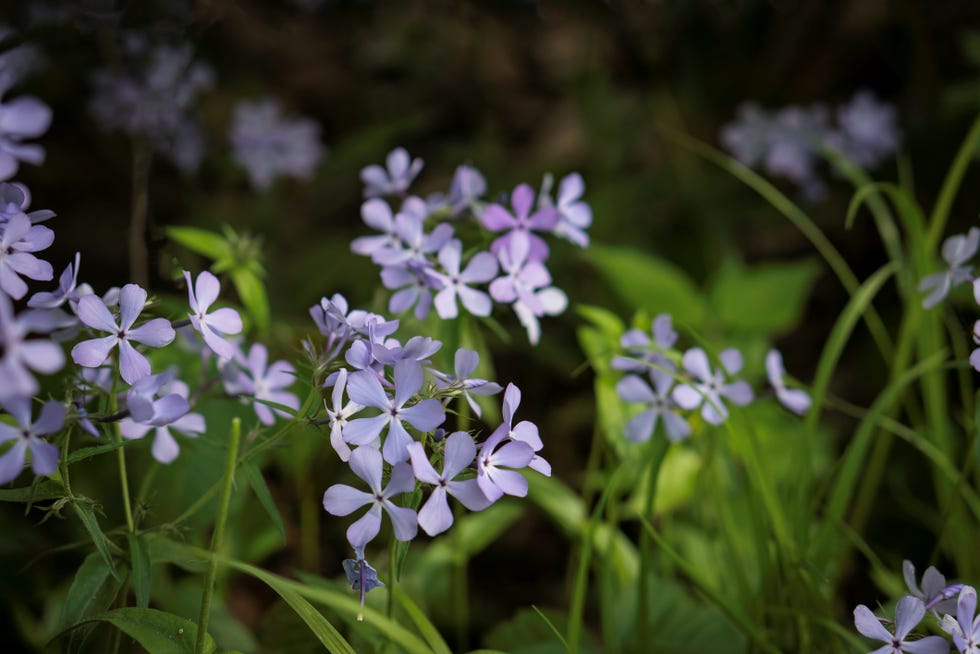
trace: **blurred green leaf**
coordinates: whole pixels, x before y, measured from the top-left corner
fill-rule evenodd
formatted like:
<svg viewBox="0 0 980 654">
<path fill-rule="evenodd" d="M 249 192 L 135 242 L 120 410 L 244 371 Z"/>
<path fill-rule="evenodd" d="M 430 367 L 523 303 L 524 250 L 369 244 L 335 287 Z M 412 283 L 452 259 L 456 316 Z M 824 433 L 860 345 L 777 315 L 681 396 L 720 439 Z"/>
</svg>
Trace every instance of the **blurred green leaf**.
<svg viewBox="0 0 980 654">
<path fill-rule="evenodd" d="M 109 568 L 98 552 L 92 552 L 85 559 L 77 571 L 70 587 L 62 610 L 59 631 L 63 632 L 73 627 L 84 619 L 106 611 L 115 599 L 122 585 L 122 578 L 114 578 Z M 94 625 L 86 625 L 68 632 L 66 642 L 66 650 L 70 652 L 79 649 Z"/>
<path fill-rule="evenodd" d="M 788 263 L 767 263 L 747 268 L 733 259 L 726 259 L 716 274 L 710 293 L 713 314 L 719 322 L 729 327 L 771 334 L 783 332 L 793 328 L 800 321 L 807 297 L 820 271 L 818 264 L 810 259 Z"/>
<path fill-rule="evenodd" d="M 129 542 L 133 589 L 136 597 L 137 607 L 146 608 L 149 606 L 151 582 L 150 560 L 144 536 L 129 533 L 128 538 Z"/>
<path fill-rule="evenodd" d="M 564 654 L 567 650 L 553 629 L 557 629 L 560 634 L 567 630 L 568 617 L 563 613 L 553 609 L 538 610 L 534 609 L 521 609 L 514 616 L 491 629 L 484 640 L 485 645 L 489 648 L 515 654 Z M 584 653 L 596 652 L 593 647 L 586 644 L 578 650 Z"/>
<path fill-rule="evenodd" d="M 242 303 L 251 317 L 253 322 L 258 329 L 264 331 L 269 327 L 270 315 L 268 300 L 264 284 L 254 271 L 242 268 L 237 268 L 230 271 L 231 278 Z"/>
<path fill-rule="evenodd" d="M 286 542 L 286 536 L 284 524 L 281 515 L 262 474 L 258 467 L 253 462 L 247 461 L 240 465 L 239 470 L 248 482 L 260 503 L 274 524 L 281 537 L 284 546 Z"/>
<path fill-rule="evenodd" d="M 61 498 L 65 496 L 64 487 L 60 482 L 48 479 L 44 479 L 38 483 L 30 486 L 10 489 L 0 489 L 0 502 L 28 503 L 30 502 Z"/>
<path fill-rule="evenodd" d="M 197 625 L 189 620 L 175 615 L 154 609 L 130 607 L 117 609 L 89 619 L 79 624 L 95 622 L 106 622 L 116 627 L 134 639 L 151 654 L 193 654 L 197 632 Z M 203 652 L 197 654 L 211 654 L 217 650 L 213 639 L 207 634 Z"/>
<path fill-rule="evenodd" d="M 707 312 L 707 306 L 697 285 L 684 271 L 664 259 L 630 248 L 593 244 L 583 255 L 590 261 L 612 289 L 632 309 L 642 309 L 654 315 L 666 312 L 671 314 L 676 322 L 696 327 L 701 325 Z"/>
<path fill-rule="evenodd" d="M 654 501 L 654 513 L 660 516 L 673 511 L 686 502 L 692 497 L 697 487 L 697 479 L 702 469 L 702 460 L 698 453 L 690 449 L 674 445 L 669 448 L 658 473 Z M 630 498 L 628 506 L 633 515 L 642 515 L 649 490 L 649 474 L 644 474 Z M 662 431 L 654 434 L 653 438 L 663 438 Z"/>
<path fill-rule="evenodd" d="M 199 228 L 183 226 L 171 226 L 166 228 L 166 233 L 169 238 L 190 250 L 196 253 L 216 261 L 224 259 L 228 260 L 233 257 L 233 249 L 224 236 L 220 234 Z"/>
</svg>

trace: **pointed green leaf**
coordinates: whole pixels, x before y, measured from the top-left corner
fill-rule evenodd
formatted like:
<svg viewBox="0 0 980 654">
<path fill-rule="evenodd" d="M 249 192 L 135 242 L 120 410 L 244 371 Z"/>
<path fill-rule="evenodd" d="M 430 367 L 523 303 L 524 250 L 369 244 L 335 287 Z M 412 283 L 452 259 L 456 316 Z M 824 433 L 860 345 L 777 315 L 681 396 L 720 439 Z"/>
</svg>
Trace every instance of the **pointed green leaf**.
<svg viewBox="0 0 980 654">
<path fill-rule="evenodd" d="M 242 302 L 256 326 L 260 331 L 268 328 L 270 318 L 268 300 L 264 284 L 256 274 L 250 270 L 240 268 L 230 271 L 231 279 Z"/>
<path fill-rule="evenodd" d="M 774 334 L 784 332 L 796 326 L 801 319 L 806 300 L 820 271 L 816 261 L 808 260 L 784 263 L 768 263 L 748 268 L 732 260 L 726 260 L 718 272 L 710 293 L 713 314 L 718 321 L 726 326 L 766 334 Z"/>
<path fill-rule="evenodd" d="M 43 480 L 39 484 L 30 486 L 10 489 L 0 489 L 0 502 L 26 503 L 30 502 L 61 498 L 65 496 L 63 485 L 59 482 L 51 480 Z"/>
<path fill-rule="evenodd" d="M 118 578 L 118 574 L 116 571 L 106 538 L 100 528 L 97 520 L 91 507 L 74 502 L 72 506 L 92 540 L 97 550 L 107 565 L 112 576 Z"/>
<path fill-rule="evenodd" d="M 95 622 L 105 622 L 113 625 L 132 638 L 151 654 L 213 654 L 216 650 L 215 642 L 210 635 L 206 636 L 204 650 L 198 653 L 194 652 L 197 630 L 197 625 L 189 620 L 160 610 L 145 608 L 127 607 L 117 609 L 94 617 L 79 624 Z"/>
<path fill-rule="evenodd" d="M 139 608 L 147 608 L 149 604 L 151 579 L 150 562 L 145 537 L 129 533 L 128 538 L 129 542 L 133 588 Z"/>
<path fill-rule="evenodd" d="M 286 542 L 286 535 L 283 520 L 264 478 L 261 472 L 253 462 L 246 461 L 240 465 L 239 472 L 245 477 L 259 501 L 279 532 L 284 546 Z"/>
<path fill-rule="evenodd" d="M 98 552 L 92 552 L 85 559 L 77 571 L 70 587 L 62 609 L 61 622 L 61 630 L 66 630 L 76 625 L 84 619 L 105 612 L 114 601 L 122 585 L 122 579 L 113 577 L 107 565 Z M 91 625 L 69 631 L 66 647 L 68 651 L 75 651 L 80 648 L 91 629 Z"/>
<path fill-rule="evenodd" d="M 192 251 L 216 261 L 223 258 L 230 258 L 233 254 L 231 246 L 223 236 L 214 232 L 192 227 L 182 226 L 172 226 L 166 228 L 167 237 Z"/>
</svg>

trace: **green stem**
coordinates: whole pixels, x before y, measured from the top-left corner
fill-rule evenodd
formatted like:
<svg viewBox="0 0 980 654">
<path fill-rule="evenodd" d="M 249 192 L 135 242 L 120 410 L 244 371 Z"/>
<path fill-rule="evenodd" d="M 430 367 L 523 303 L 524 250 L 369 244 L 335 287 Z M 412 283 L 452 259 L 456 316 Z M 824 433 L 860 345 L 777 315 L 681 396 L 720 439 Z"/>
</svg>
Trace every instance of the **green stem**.
<svg viewBox="0 0 980 654">
<path fill-rule="evenodd" d="M 467 646 L 469 625 L 468 582 L 468 558 L 463 552 L 463 542 L 462 531 L 457 528 L 454 532 L 454 537 L 456 548 L 456 554 L 454 564 L 454 582 L 453 586 L 454 600 L 454 607 L 456 618 L 456 634 L 457 638 L 456 651 L 467 651 Z M 457 508 L 457 519 L 462 514 Z"/>
<path fill-rule="evenodd" d="M 120 431 L 118 422 L 114 422 L 112 429 L 117 443 L 121 445 L 117 450 L 117 457 L 124 508 L 128 531 L 135 534 L 135 525 L 132 512 L 126 462 L 122 436 Z M 117 391 L 117 387 L 119 376 L 118 368 L 114 376 L 109 400 L 110 404 L 110 411 L 113 415 L 118 410 Z"/>
<path fill-rule="evenodd" d="M 393 619 L 395 589 L 397 585 L 396 567 L 397 563 L 397 555 L 396 551 L 397 543 L 393 535 L 389 547 L 389 574 L 387 599 L 386 608 L 386 614 L 389 619 Z"/>
<path fill-rule="evenodd" d="M 202 597 L 195 650 L 195 654 L 201 654 L 204 650 L 211 603 L 217 572 L 218 560 L 217 556 L 222 545 L 225 526 L 227 519 L 240 440 L 241 430 L 241 420 L 236 417 L 232 422 L 230 443 L 228 449 L 221 500 L 217 520 L 214 529 L 210 550 L 212 554 L 209 560 L 207 576 Z"/>
<path fill-rule="evenodd" d="M 944 182 L 938 199 L 931 215 L 928 235 L 926 243 L 926 250 L 930 252 L 936 248 L 942 235 L 954 200 L 958 192 L 966 171 L 980 143 L 980 115 L 974 121 L 953 162 Z"/>
<path fill-rule="evenodd" d="M 645 530 L 641 532 L 640 545 L 640 580 L 636 622 L 639 634 L 638 643 L 648 643 L 653 641 L 652 624 L 648 616 L 649 580 L 651 570 L 652 544 L 650 536 Z M 644 519 L 654 522 L 654 509 L 657 486 L 660 471 L 669 447 L 666 438 L 655 438 L 648 444 L 651 452 L 647 482 L 648 486 L 644 504 Z"/>
</svg>

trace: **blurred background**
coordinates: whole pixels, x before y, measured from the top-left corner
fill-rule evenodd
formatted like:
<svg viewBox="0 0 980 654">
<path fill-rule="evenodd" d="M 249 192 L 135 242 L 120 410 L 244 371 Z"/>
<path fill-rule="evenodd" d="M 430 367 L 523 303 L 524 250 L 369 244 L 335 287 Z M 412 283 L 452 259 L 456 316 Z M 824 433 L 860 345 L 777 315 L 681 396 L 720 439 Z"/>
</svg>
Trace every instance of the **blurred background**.
<svg viewBox="0 0 980 654">
<path fill-rule="evenodd" d="M 203 128 L 203 155 L 196 171 L 187 173 L 157 154 L 150 169 L 148 227 L 152 292 L 180 298 L 179 269 L 207 263 L 167 241 L 165 226 L 192 225 L 217 231 L 224 225 L 260 239 L 275 326 L 267 339 L 282 356 L 299 357 L 296 337 L 313 331 L 306 308 L 337 291 L 354 305 L 384 311 L 386 298 L 373 263 L 349 253 L 350 240 L 368 232 L 360 219 L 360 170 L 400 145 L 426 162 L 414 189 L 424 195 L 446 189 L 457 165 L 467 162 L 485 173 L 492 198 L 524 181 L 538 188 L 544 173 L 581 172 L 594 216 L 592 243 L 637 248 L 669 261 L 708 290 L 726 260 L 749 264 L 810 259 L 819 264 L 799 319 L 772 336 L 794 377 L 810 380 L 823 342 L 847 296 L 802 235 L 767 203 L 731 175 L 679 146 L 669 135 L 683 132 L 720 149 L 720 132 L 746 100 L 771 110 L 791 105 L 840 105 L 864 88 L 896 108 L 902 150 L 871 173 L 878 180 L 911 180 L 921 205 L 928 208 L 980 104 L 980 5 L 972 0 L 920 1 L 727 0 L 406 2 L 334 1 L 56 2 L 7 0 L 2 21 L 42 53 L 42 63 L 16 90 L 39 96 L 54 109 L 52 128 L 40 141 L 48 151 L 43 167 L 23 166 L 18 178 L 32 190 L 35 209 L 54 209 L 57 238 L 47 257 L 58 271 L 80 250 L 83 278 L 101 292 L 128 279 L 127 234 L 132 198 L 133 142 L 122 133 L 106 131 L 91 111 L 95 70 L 126 64 L 125 35 L 144 34 L 155 42 L 193 44 L 194 58 L 212 67 L 213 83 L 188 110 Z M 538 423 L 557 478 L 580 489 L 594 423 L 592 376 L 576 340 L 577 304 L 603 305 L 629 323 L 633 310 L 593 264 L 588 251 L 558 242 L 549 263 L 556 284 L 567 292 L 572 307 L 562 317 L 544 319 L 541 345 L 531 348 L 513 315 L 498 316 L 511 338 L 486 333 L 499 379 L 515 381 L 525 392 L 520 416 Z M 529 508 L 514 527 L 471 562 L 472 641 L 520 608 L 566 606 L 571 544 L 541 513 Z M 237 101 L 277 97 L 288 115 L 313 118 L 326 152 L 310 181 L 286 179 L 258 191 L 230 158 L 227 135 Z M 53 552 L 25 573 L 26 553 L 54 549 L 70 530 L 58 519 L 36 528 L 37 516 L 3 508 L 3 521 L 22 536 L 0 544 L 8 570 L 1 585 L 16 626 L 0 639 L 17 638 L 45 606 L 47 589 L 61 584 L 79 562 L 76 551 Z M 773 182 L 807 211 L 863 279 L 887 260 L 872 223 L 866 216 L 847 231 L 844 220 L 854 188 L 825 169 L 826 194 L 813 200 L 782 179 Z M 285 573 L 300 565 L 298 490 L 285 461 L 270 461 L 267 476 L 288 527 L 287 545 L 261 558 L 262 565 Z M 832 391 L 867 406 L 887 374 L 861 332 L 849 348 Z M 238 593 L 228 593 L 230 613 L 256 634 L 290 618 L 268 590 L 240 580 Z M 929 537 L 884 510 L 876 513 L 869 535 L 883 557 L 899 556 L 888 541 L 899 528 L 905 556 L 930 554 Z M 323 516 L 314 572 L 336 578 L 345 553 L 342 522 Z M 972 169 L 956 202 L 948 233 L 962 232 L 976 221 L 980 180 Z M 305 487 L 318 496 L 340 473 L 341 463 L 321 451 Z M 898 448 L 895 484 L 914 476 L 914 455 Z M 852 596 L 840 600 L 845 616 L 868 582 L 855 571 Z M 847 433 L 848 420 L 831 416 L 829 439 Z M 705 334 L 720 345 L 740 335 L 708 328 Z M 888 291 L 878 307 L 886 321 L 900 314 L 888 309 Z M 966 293 L 957 296 L 966 320 L 973 320 Z M 762 360 L 748 366 L 758 378 Z"/>
</svg>

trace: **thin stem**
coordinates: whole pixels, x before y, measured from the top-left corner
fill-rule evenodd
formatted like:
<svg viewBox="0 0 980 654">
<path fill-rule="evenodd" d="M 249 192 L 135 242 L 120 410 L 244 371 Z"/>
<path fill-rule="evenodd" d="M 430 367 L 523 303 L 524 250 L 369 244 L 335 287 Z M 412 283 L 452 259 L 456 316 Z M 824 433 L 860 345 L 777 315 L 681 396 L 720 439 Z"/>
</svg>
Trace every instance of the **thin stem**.
<svg viewBox="0 0 980 654">
<path fill-rule="evenodd" d="M 145 140 L 137 138 L 133 140 L 132 197 L 129 238 L 130 279 L 144 288 L 148 287 L 149 275 L 149 258 L 145 240 L 148 218 L 149 177 L 151 162 L 151 152 Z"/>
<path fill-rule="evenodd" d="M 219 511 L 212 538 L 208 570 L 202 598 L 195 650 L 195 654 L 201 654 L 204 650 L 211 602 L 217 573 L 218 559 L 217 555 L 222 545 L 225 526 L 227 520 L 235 469 L 237 461 L 241 431 L 241 421 L 237 417 L 232 420 L 231 433 Z"/>
<path fill-rule="evenodd" d="M 123 502 L 128 531 L 135 534 L 135 525 L 132 512 L 125 455 L 125 448 L 121 446 L 117 450 L 117 457 Z M 110 397 L 110 412 L 114 414 L 118 411 L 116 389 L 118 382 L 119 374 L 117 370 L 113 378 L 113 382 Z M 112 431 L 118 444 L 122 445 L 123 441 L 118 422 L 114 422 Z"/>
<path fill-rule="evenodd" d="M 454 537 L 456 553 L 453 573 L 454 579 L 453 590 L 456 621 L 456 651 L 467 651 L 469 610 L 468 597 L 468 558 L 463 549 L 463 542 L 462 530 L 458 528 L 454 532 Z M 457 505 L 456 516 L 458 520 L 462 513 Z"/>
<path fill-rule="evenodd" d="M 397 557 L 396 552 L 397 542 L 393 535 L 389 547 L 389 573 L 386 613 L 389 619 L 393 619 L 394 599 L 395 589 L 397 585 L 397 578 L 396 571 Z"/>
</svg>

